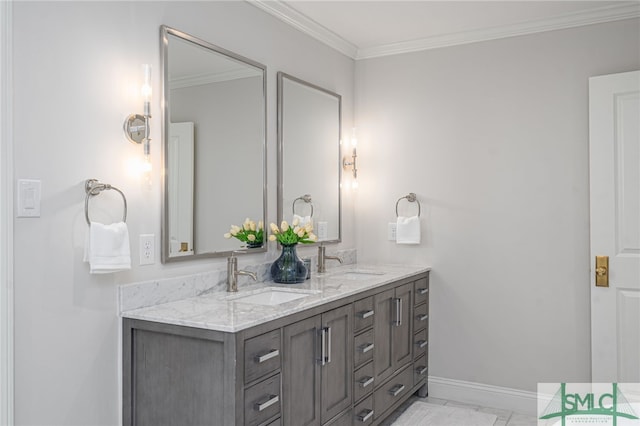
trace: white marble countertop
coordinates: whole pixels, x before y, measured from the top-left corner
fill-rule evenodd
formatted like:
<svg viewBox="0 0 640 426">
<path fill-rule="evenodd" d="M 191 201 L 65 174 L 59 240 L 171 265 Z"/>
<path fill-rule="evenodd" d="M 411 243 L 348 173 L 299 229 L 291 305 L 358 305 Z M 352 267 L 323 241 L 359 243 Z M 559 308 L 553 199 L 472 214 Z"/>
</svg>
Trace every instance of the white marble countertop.
<svg viewBox="0 0 640 426">
<path fill-rule="evenodd" d="M 330 302 L 430 270 L 428 266 L 380 265 L 356 264 L 335 268 L 323 274 L 312 273 L 312 277 L 303 283 L 291 285 L 277 284 L 269 281 L 240 288 L 237 293 L 217 292 L 162 304 L 121 312 L 122 317 L 185 326 L 228 332 L 235 332 Z M 262 292 L 268 288 L 284 289 L 291 292 L 309 293 L 306 297 L 274 305 L 265 305 L 242 302 L 242 297 Z"/>
</svg>

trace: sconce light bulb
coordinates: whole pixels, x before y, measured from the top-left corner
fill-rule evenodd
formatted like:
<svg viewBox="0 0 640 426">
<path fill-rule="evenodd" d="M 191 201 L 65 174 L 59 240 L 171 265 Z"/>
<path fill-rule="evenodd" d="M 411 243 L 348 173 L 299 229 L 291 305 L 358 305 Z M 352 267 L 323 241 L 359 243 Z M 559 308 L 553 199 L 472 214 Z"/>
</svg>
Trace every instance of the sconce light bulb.
<svg viewBox="0 0 640 426">
<path fill-rule="evenodd" d="M 141 89 L 141 93 L 143 97 L 145 102 L 150 101 L 152 92 L 151 83 L 151 66 L 148 64 L 143 64 L 143 84 Z"/>
<path fill-rule="evenodd" d="M 358 139 L 354 137 L 351 140 L 351 144 L 353 148 L 356 148 L 357 147 Z"/>
<path fill-rule="evenodd" d="M 352 189 L 356 190 L 357 188 L 358 190 L 359 184 L 357 180 L 353 180 L 352 183 Z"/>
<path fill-rule="evenodd" d="M 142 172 L 145 173 L 150 173 L 152 170 L 152 164 L 149 157 L 147 156 L 146 155 L 142 164 Z"/>
</svg>

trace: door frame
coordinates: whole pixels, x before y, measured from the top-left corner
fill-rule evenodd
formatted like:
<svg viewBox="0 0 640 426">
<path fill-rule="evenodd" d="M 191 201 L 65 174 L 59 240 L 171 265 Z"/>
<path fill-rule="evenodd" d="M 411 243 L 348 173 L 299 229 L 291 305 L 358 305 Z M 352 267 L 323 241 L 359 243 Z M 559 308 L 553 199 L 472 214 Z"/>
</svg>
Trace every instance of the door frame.
<svg viewBox="0 0 640 426">
<path fill-rule="evenodd" d="M 0 425 L 14 425 L 14 397 L 13 342 L 14 332 L 13 309 L 13 168 L 12 109 L 13 100 L 12 77 L 12 0 L 0 1 Z"/>
</svg>

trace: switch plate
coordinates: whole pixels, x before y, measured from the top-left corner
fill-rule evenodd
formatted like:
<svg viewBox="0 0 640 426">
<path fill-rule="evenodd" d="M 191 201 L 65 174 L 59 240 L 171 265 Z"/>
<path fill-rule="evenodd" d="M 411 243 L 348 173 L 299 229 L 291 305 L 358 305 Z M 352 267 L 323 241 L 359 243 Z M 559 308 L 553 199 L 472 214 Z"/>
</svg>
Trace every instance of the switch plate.
<svg viewBox="0 0 640 426">
<path fill-rule="evenodd" d="M 23 179 L 19 179 L 17 182 L 17 217 L 40 217 L 41 191 L 41 180 Z"/>
<path fill-rule="evenodd" d="M 328 223 L 325 221 L 321 221 L 317 223 L 317 236 L 319 241 L 324 241 L 328 239 Z"/>
<path fill-rule="evenodd" d="M 150 265 L 155 263 L 155 234 L 140 234 L 140 265 Z"/>
<path fill-rule="evenodd" d="M 397 239 L 397 223 L 393 222 L 389 222 L 391 223 L 388 223 L 388 240 L 391 241 L 396 241 Z"/>
</svg>

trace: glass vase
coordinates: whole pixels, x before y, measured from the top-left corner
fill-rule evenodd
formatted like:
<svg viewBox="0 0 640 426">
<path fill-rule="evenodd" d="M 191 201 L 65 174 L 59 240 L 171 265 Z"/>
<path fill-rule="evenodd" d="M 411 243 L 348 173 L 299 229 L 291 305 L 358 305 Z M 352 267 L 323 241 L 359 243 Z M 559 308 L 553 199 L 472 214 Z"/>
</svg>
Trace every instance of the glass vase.
<svg viewBox="0 0 640 426">
<path fill-rule="evenodd" d="M 296 247 L 297 243 L 290 245 L 282 245 L 282 251 L 280 256 L 271 266 L 270 270 L 273 281 L 277 283 L 290 284 L 301 283 L 305 281 L 307 273 L 307 269 L 302 260 L 297 256 Z"/>
</svg>

